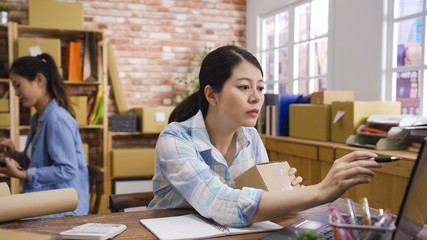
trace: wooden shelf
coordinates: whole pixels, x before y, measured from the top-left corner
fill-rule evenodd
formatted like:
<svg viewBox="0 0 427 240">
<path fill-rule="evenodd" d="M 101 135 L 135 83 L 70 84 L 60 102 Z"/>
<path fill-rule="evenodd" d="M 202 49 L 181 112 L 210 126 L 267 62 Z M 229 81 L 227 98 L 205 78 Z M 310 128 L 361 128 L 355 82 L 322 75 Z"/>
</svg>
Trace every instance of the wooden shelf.
<svg viewBox="0 0 427 240">
<path fill-rule="evenodd" d="M 84 85 L 88 86 L 86 85 L 95 86 L 102 85 L 102 83 L 97 81 L 72 81 L 64 80 L 64 83 L 67 85 Z"/>
<path fill-rule="evenodd" d="M 9 83 L 10 80 L 6 78 L 7 79 L 3 78 L 0 78 L 0 83 Z"/>
<path fill-rule="evenodd" d="M 155 137 L 153 136 L 157 136 L 160 134 L 148 134 L 140 132 L 110 132 L 112 137 L 117 136 L 145 136 L 149 137 L 151 136 Z"/>
<path fill-rule="evenodd" d="M 79 129 L 104 129 L 104 126 L 102 125 L 79 125 Z M 30 128 L 30 126 L 28 125 L 23 125 L 19 126 L 19 129 L 22 130 L 29 130 Z"/>
<path fill-rule="evenodd" d="M 96 33 L 102 36 L 103 30 L 97 30 L 75 29 L 62 29 L 56 28 L 38 27 L 27 25 L 18 25 L 18 32 L 24 32 L 27 34 L 35 34 L 50 35 L 64 37 L 75 37 L 82 38 L 87 33 L 92 33 L 90 32 Z"/>
</svg>

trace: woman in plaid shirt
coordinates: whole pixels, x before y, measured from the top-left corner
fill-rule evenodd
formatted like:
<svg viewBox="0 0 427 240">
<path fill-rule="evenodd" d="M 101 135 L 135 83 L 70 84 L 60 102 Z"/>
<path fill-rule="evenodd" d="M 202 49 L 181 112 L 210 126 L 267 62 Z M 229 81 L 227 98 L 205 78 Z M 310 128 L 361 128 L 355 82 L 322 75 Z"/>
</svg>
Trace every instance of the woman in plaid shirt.
<svg viewBox="0 0 427 240">
<path fill-rule="evenodd" d="M 243 227 L 253 222 L 268 220 L 280 217 L 332 201 L 339 197 L 351 186 L 369 182 L 368 176 L 375 176 L 369 168 L 382 166 L 372 161 L 353 161 L 359 157 L 373 157 L 377 155 L 366 152 L 354 152 L 335 161 L 330 171 L 323 181 L 318 184 L 304 187 L 298 187 L 288 191 L 267 192 L 260 189 L 245 187 L 241 190 L 236 188 L 234 178 L 256 164 L 269 161 L 265 148 L 257 131 L 254 127 L 264 100 L 264 86 L 262 69 L 257 59 L 250 53 L 236 46 L 223 46 L 209 53 L 202 62 L 199 77 L 200 89 L 176 107 L 169 119 L 169 125 L 161 132 L 156 145 L 156 168 L 153 180 L 154 198 L 149 205 L 149 209 L 193 208 L 205 217 L 210 218 L 221 224 L 237 227 Z M 298 176 L 291 184 L 296 187 L 303 179 Z M 290 177 L 297 172 L 293 167 L 289 172 Z"/>
</svg>

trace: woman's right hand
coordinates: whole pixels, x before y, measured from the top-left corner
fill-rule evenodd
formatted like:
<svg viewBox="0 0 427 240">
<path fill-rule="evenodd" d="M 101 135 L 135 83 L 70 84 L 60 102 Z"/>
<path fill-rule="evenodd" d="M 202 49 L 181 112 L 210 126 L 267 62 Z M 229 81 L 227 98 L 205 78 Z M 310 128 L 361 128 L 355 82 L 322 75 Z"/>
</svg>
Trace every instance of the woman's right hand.
<svg viewBox="0 0 427 240">
<path fill-rule="evenodd" d="M 333 201 L 341 196 L 345 191 L 351 187 L 356 185 L 370 182 L 370 179 L 367 177 L 374 177 L 375 173 L 369 168 L 379 168 L 383 165 L 372 160 L 356 160 L 356 158 L 367 157 L 371 158 L 377 156 L 376 154 L 364 151 L 356 151 L 346 155 L 339 159 L 335 160 L 333 164 L 326 177 L 319 183 L 321 197 L 322 195 L 326 203 Z"/>
<path fill-rule="evenodd" d="M 15 149 L 15 147 L 11 139 L 7 138 L 1 138 L 0 136 L 0 153 L 2 153 L 7 157 L 13 157 L 12 155 L 16 152 Z"/>
</svg>

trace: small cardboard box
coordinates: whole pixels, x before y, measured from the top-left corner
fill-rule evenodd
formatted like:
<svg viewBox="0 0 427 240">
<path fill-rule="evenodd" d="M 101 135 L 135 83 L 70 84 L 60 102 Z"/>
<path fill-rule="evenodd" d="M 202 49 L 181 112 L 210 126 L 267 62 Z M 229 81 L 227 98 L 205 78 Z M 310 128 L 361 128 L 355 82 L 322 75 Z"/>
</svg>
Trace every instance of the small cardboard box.
<svg viewBox="0 0 427 240">
<path fill-rule="evenodd" d="M 18 38 L 18 46 L 17 57 L 27 56 L 31 56 L 30 48 L 37 46 L 39 47 L 42 53 L 47 53 L 52 56 L 55 62 L 58 67 L 59 72 L 62 73 L 61 60 L 61 44 L 60 39 L 50 38 L 35 38 L 25 37 L 22 37 Z M 31 0 L 30 3 L 32 2 Z M 50 14 L 45 14 L 48 15 Z"/>
<path fill-rule="evenodd" d="M 9 99 L 0 99 L 0 112 L 9 112 Z"/>
<path fill-rule="evenodd" d="M 64 29 L 75 29 L 79 30 L 84 28 L 83 4 L 78 2 L 64 2 L 48 0 L 29 0 L 29 25 L 37 27 L 57 28 Z"/>
<path fill-rule="evenodd" d="M 87 125 L 87 96 L 71 96 L 71 102 L 72 100 L 74 110 L 76 114 L 76 120 L 79 126 L 80 125 Z"/>
<path fill-rule="evenodd" d="M 8 113 L 0 113 L 0 126 L 5 127 L 10 126 L 10 114 Z"/>
<path fill-rule="evenodd" d="M 332 104 L 332 102 L 337 101 L 354 101 L 354 91 L 339 91 L 325 90 L 327 91 L 316 92 L 312 93 L 311 96 L 310 103 L 313 104 Z"/>
<path fill-rule="evenodd" d="M 72 106 L 75 112 L 76 116 L 76 120 L 79 126 L 80 125 L 87 125 L 87 96 L 71 96 L 70 99 L 71 97 Z M 33 107 L 31 107 L 30 110 L 30 116 L 33 116 L 36 111 L 37 110 Z"/>
<path fill-rule="evenodd" d="M 348 101 L 346 102 L 333 102 L 331 106 L 331 141 L 334 142 L 345 143 L 347 139 L 351 135 L 356 134 L 356 129 L 362 124 L 366 123 L 368 117 L 374 114 L 401 114 L 401 102 L 391 102 L 369 101 Z"/>
<path fill-rule="evenodd" d="M 112 150 L 112 173 L 112 177 L 139 177 L 154 176 L 155 162 L 155 148 L 117 148 Z"/>
<path fill-rule="evenodd" d="M 281 162 L 273 162 L 258 164 L 252 167 L 234 179 L 236 185 L 240 190 L 244 187 L 249 187 L 266 190 L 267 191 L 284 191 L 288 190 L 293 189 L 291 182 L 295 179 L 288 174 L 290 167 L 287 161 Z"/>
<path fill-rule="evenodd" d="M 330 126 L 331 106 L 329 105 L 298 104 L 290 104 L 290 132 L 289 136 L 293 137 L 316 140 L 325 141 L 330 141 Z"/>
<path fill-rule="evenodd" d="M 138 116 L 138 120 L 141 127 L 141 132 L 147 134 L 152 134 L 159 133 L 165 128 L 168 123 L 169 116 L 175 107 L 169 106 L 159 106 L 157 107 L 148 107 L 138 108 L 134 109 L 134 113 Z"/>
</svg>

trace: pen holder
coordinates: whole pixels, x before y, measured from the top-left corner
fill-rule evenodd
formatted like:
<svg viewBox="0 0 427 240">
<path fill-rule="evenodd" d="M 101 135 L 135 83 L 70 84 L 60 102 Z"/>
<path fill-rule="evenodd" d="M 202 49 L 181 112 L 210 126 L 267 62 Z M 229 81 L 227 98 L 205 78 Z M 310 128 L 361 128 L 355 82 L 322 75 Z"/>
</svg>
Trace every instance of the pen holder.
<svg viewBox="0 0 427 240">
<path fill-rule="evenodd" d="M 393 222 L 390 226 L 379 227 L 381 226 L 369 225 L 347 224 L 338 224 L 329 222 L 332 227 L 334 228 L 335 234 L 339 234 L 341 240 L 351 240 L 347 237 L 346 230 L 352 236 L 354 240 L 360 239 L 361 240 L 386 240 L 391 239 L 394 231 L 395 231 L 395 226 Z M 335 239 L 339 239 L 336 236 Z"/>
</svg>

